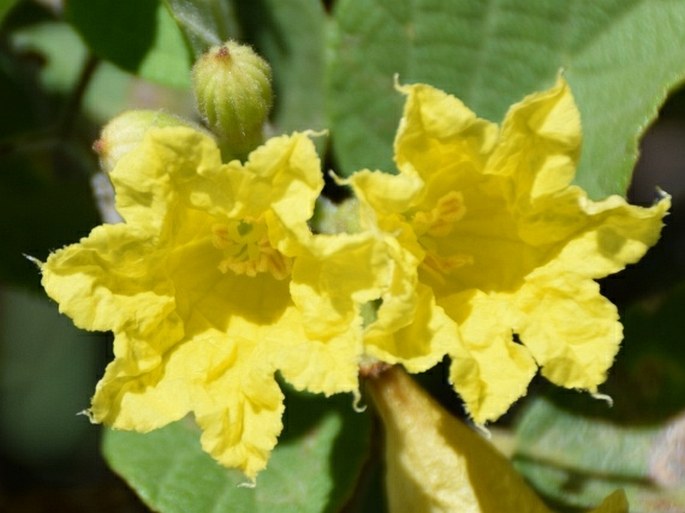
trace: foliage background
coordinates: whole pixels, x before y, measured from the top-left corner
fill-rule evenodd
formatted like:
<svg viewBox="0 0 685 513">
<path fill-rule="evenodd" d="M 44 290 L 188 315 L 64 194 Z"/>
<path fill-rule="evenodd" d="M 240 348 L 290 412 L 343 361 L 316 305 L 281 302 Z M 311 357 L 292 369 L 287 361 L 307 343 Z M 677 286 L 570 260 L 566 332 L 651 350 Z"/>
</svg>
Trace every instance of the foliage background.
<svg viewBox="0 0 685 513">
<path fill-rule="evenodd" d="M 38 271 L 22 254 L 44 259 L 50 250 L 78 240 L 100 221 L 89 181 L 99 168 L 91 146 L 104 122 L 126 108 L 152 108 L 195 117 L 188 72 L 194 55 L 229 37 L 252 43 L 274 67 L 276 103 L 268 131 L 278 133 L 301 129 L 329 129 L 329 137 L 319 143 L 327 167 L 344 176 L 363 166 L 392 172 L 391 145 L 403 99 L 392 88 L 395 73 L 403 83 L 427 81 L 459 96 L 481 116 L 498 122 L 509 105 L 528 93 L 549 86 L 561 68 L 570 82 L 582 113 L 585 139 L 578 180 L 595 198 L 626 192 L 637 157 L 638 139 L 661 111 L 642 142 L 642 153 L 629 194 L 634 201 L 649 205 L 658 185 L 675 197 L 662 242 L 638 265 L 602 283 L 603 290 L 622 310 L 627 337 L 605 391 L 616 400 L 613 410 L 579 393 L 554 391 L 543 380 L 493 429 L 494 439 L 546 499 L 561 511 L 575 511 L 594 504 L 616 487 L 626 487 L 634 512 L 685 511 L 685 350 L 683 345 L 685 292 L 685 95 L 677 91 L 685 75 L 685 4 L 677 0 L 493 0 L 486 2 L 463 0 L 342 0 L 320 3 L 314 0 L 70 0 L 66 2 L 0 0 L 0 401 L 0 512 L 148 511 L 100 458 L 101 430 L 75 414 L 83 410 L 108 358 L 108 336 L 77 331 L 40 292 Z M 161 511 L 242 511 L 379 511 L 382 507 L 378 429 L 371 413 L 354 414 L 349 397 L 329 401 L 288 392 L 286 429 L 272 462 L 256 491 L 234 487 L 241 477 L 219 469 L 199 451 L 193 425 L 183 422 L 147 436 L 112 432 L 103 438 L 109 464 L 133 486 L 148 505 Z M 462 415 L 459 401 L 446 385 L 444 369 L 440 366 L 418 379 L 451 410 Z"/>
</svg>

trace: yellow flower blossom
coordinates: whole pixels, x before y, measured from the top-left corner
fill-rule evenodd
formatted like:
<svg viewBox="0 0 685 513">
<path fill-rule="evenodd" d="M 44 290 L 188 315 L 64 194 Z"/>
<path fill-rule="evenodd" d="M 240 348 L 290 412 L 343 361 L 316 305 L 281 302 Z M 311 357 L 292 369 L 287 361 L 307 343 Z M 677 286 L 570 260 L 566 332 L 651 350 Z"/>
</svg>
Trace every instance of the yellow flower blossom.
<svg viewBox="0 0 685 513">
<path fill-rule="evenodd" d="M 114 332 L 114 357 L 96 389 L 89 412 L 91 419 L 124 430 L 150 431 L 193 412 L 202 432 L 202 447 L 225 466 L 238 467 L 251 479 L 264 467 L 282 426 L 283 397 L 273 374 L 278 371 L 297 388 L 328 394 L 358 390 L 358 363 L 361 352 L 361 326 L 324 334 L 305 331 L 304 315 L 291 299 L 290 282 L 309 232 L 307 224 L 323 184 L 319 159 L 307 134 L 275 137 L 251 153 L 245 165 L 236 160 L 223 165 L 215 142 L 205 134 L 188 127 L 149 128 L 142 142 L 118 160 L 110 175 L 123 223 L 96 227 L 87 237 L 50 255 L 41 266 L 43 287 L 59 306 L 82 329 Z M 359 260 L 358 267 L 369 267 Z"/>
<path fill-rule="evenodd" d="M 454 336 L 448 352 L 451 357 L 450 379 L 478 424 L 498 418 L 523 394 L 539 366 L 543 375 L 558 385 L 596 392 L 616 354 L 623 334 L 616 308 L 602 296 L 595 281 L 637 261 L 658 238 L 670 200 L 666 197 L 650 208 L 633 207 L 616 195 L 599 202 L 591 201 L 583 189 L 572 184 L 581 142 L 580 118 L 567 83 L 561 77 L 550 90 L 533 94 L 511 107 L 501 127 L 477 117 L 456 98 L 423 83 L 400 88 L 408 96 L 395 144 L 395 158 L 400 174 L 392 175 L 364 170 L 350 179 L 369 223 L 395 238 L 406 253 L 420 260 L 418 287 L 429 287 L 441 308 L 459 327 L 460 336 Z"/>
</svg>

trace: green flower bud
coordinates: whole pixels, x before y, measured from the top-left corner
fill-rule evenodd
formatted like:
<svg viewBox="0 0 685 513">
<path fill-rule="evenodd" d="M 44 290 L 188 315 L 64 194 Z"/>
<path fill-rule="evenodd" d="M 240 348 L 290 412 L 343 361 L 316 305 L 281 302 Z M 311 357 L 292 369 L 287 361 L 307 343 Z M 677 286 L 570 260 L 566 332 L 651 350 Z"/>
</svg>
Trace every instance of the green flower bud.
<svg viewBox="0 0 685 513">
<path fill-rule="evenodd" d="M 120 159 L 142 142 L 144 135 L 150 128 L 172 126 L 185 126 L 199 128 L 190 122 L 176 116 L 162 112 L 150 110 L 132 110 L 124 112 L 111 120 L 102 130 L 100 138 L 93 143 L 93 148 L 99 156 L 101 168 L 105 173 L 109 173 Z"/>
<path fill-rule="evenodd" d="M 193 83 L 198 109 L 208 125 L 218 136 L 226 158 L 243 158 L 263 142 L 263 127 L 272 105 L 271 71 L 268 63 L 247 46 L 229 41 L 220 46 L 213 47 L 196 62 L 193 69 Z"/>
</svg>

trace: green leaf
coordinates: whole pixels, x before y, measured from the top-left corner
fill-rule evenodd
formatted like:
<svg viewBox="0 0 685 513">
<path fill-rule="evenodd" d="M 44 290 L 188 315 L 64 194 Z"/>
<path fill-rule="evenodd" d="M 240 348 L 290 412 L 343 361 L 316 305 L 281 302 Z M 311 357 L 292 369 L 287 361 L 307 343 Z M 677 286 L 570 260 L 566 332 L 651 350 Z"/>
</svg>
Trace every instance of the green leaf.
<svg viewBox="0 0 685 513">
<path fill-rule="evenodd" d="M 272 117 L 275 133 L 281 133 L 309 129 L 318 130 L 324 127 L 324 37 L 326 18 L 321 2 L 309 0 L 265 0 L 258 2 L 244 2 L 234 0 L 236 14 L 244 31 L 240 38 L 254 45 L 260 54 L 271 64 L 274 78 L 275 103 Z"/>
<path fill-rule="evenodd" d="M 231 34 L 236 34 L 237 30 L 235 19 L 234 8 L 229 0 L 163 0 L 172 15 L 187 38 L 196 59 L 209 48 L 228 40 Z"/>
<path fill-rule="evenodd" d="M 129 0 L 113 2 L 106 0 L 70 0 L 66 5 L 65 15 L 68 21 L 75 27 L 93 53 L 99 57 L 110 61 L 123 69 L 155 82 L 175 87 L 188 87 L 190 83 L 190 56 L 181 32 L 176 23 L 162 3 L 157 0 Z"/>
<path fill-rule="evenodd" d="M 494 0 L 486 2 L 467 0 L 375 0 L 367 2 L 339 0 L 335 10 L 335 26 L 331 39 L 332 55 L 328 78 L 329 112 L 335 152 L 345 175 L 363 167 L 393 170 L 391 144 L 401 112 L 402 97 L 393 90 L 393 74 L 398 74 L 401 83 L 427 82 L 456 95 L 481 117 L 500 122 L 509 106 L 532 92 L 550 87 L 559 69 L 564 69 L 580 108 L 584 132 L 584 145 L 576 181 L 597 199 L 612 193 L 624 194 L 637 156 L 637 139 L 656 114 L 668 91 L 685 78 L 685 3 L 680 1 L 627 0 L 576 0 L 564 2 L 553 0 Z"/>
<path fill-rule="evenodd" d="M 640 426 L 620 425 L 568 412 L 561 407 L 543 399 L 537 399 L 526 411 L 517 430 L 518 445 L 514 457 L 515 466 L 537 490 L 555 503 L 578 508 L 589 508 L 617 489 L 624 489 L 633 513 L 645 513 L 675 511 L 685 511 L 685 483 L 681 480 L 685 469 L 682 462 L 682 444 L 685 439 L 685 418 L 662 426 Z"/>
<path fill-rule="evenodd" d="M 289 394 L 284 419 L 284 431 L 265 471 L 259 474 L 255 488 L 239 487 L 247 481 L 240 472 L 223 468 L 200 448 L 198 430 L 192 420 L 186 419 L 145 435 L 131 432 L 107 431 L 104 441 L 104 454 L 112 468 L 124 478 L 151 508 L 162 513 L 207 513 L 224 511 L 252 513 L 290 512 L 307 513 L 339 511 L 349 497 L 368 451 L 369 437 L 368 417 L 354 412 L 349 396 L 327 399 Z"/>
</svg>

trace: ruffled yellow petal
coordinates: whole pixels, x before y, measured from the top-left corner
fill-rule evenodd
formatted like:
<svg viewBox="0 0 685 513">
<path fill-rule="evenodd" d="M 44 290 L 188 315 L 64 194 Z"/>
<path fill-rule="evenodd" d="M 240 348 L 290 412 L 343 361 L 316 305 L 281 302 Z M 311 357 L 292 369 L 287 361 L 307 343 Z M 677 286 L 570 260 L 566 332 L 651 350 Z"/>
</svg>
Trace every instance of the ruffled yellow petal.
<svg viewBox="0 0 685 513">
<path fill-rule="evenodd" d="M 104 375 L 98 383 L 88 412 L 92 422 L 105 423 L 115 428 L 145 432 L 158 428 L 181 418 L 191 410 L 191 395 L 185 380 L 180 378 L 177 373 L 168 370 L 170 366 L 177 365 L 179 352 L 175 350 L 169 354 L 164 354 L 160 347 L 168 341 L 162 339 L 152 340 L 132 339 L 122 332 L 115 337 L 114 346 L 115 360 L 108 365 Z"/>
<path fill-rule="evenodd" d="M 580 117 L 568 85 L 561 75 L 554 86 L 549 90 L 532 94 L 510 108 L 503 123 L 499 140 L 496 148 L 484 169 L 484 173 L 511 178 L 513 199 L 524 202 L 559 191 L 568 186 L 575 174 L 575 168 L 580 148 L 581 136 Z"/>
<path fill-rule="evenodd" d="M 399 240 L 394 237 L 383 236 L 377 239 L 384 251 L 383 267 L 379 267 L 385 272 L 380 276 L 379 285 L 380 294 L 378 298 L 380 302 L 376 311 L 376 317 L 373 322 L 368 324 L 366 334 L 371 337 L 392 332 L 407 326 L 413 321 L 417 310 L 418 296 L 417 289 L 418 283 L 417 268 L 419 261 L 414 254 L 401 244 Z M 431 292 L 425 291 L 423 302 L 427 304 L 433 300 Z"/>
<path fill-rule="evenodd" d="M 215 143 L 209 136 L 190 128 L 180 127 L 155 128 L 147 131 L 143 140 L 135 149 L 122 157 L 109 175 L 115 190 L 115 207 L 126 223 L 139 229 L 149 227 L 156 235 L 162 235 L 163 227 L 169 216 L 173 214 L 173 207 L 184 182 L 193 182 L 198 189 L 211 188 L 212 184 L 197 180 L 197 169 L 214 168 L 221 165 L 220 153 Z"/>
<path fill-rule="evenodd" d="M 238 316 L 226 320 L 218 315 L 218 309 L 206 307 L 205 314 L 197 313 L 185 324 L 188 330 L 187 339 L 172 350 L 165 358 L 164 364 L 154 372 L 135 377 L 114 376 L 112 370 L 128 361 L 119 354 L 98 386 L 91 411 L 96 420 L 108 422 L 116 428 L 134 430 L 145 432 L 180 418 L 189 411 L 193 411 L 198 423 L 203 430 L 202 443 L 205 450 L 226 466 L 239 468 L 251 479 L 266 466 L 268 456 L 281 429 L 282 395 L 275 380 L 270 347 L 276 334 L 283 331 L 280 320 L 273 326 L 266 326 Z M 217 308 L 223 299 L 218 295 L 207 302 L 217 301 Z M 108 417 L 102 418 L 104 411 L 108 411 Z"/>
<path fill-rule="evenodd" d="M 244 165 L 236 160 L 222 166 L 206 166 L 200 165 L 197 169 L 195 181 L 188 183 L 187 193 L 193 205 L 215 214 L 220 213 L 227 217 L 258 218 L 270 209 L 278 212 L 290 226 L 302 225 L 311 217 L 315 201 L 323 185 L 319 159 L 314 146 L 306 133 L 296 133 L 290 136 L 282 136 L 271 139 L 253 151 Z M 198 182 L 204 185 L 199 187 Z"/>
<path fill-rule="evenodd" d="M 603 382 L 617 352 L 622 338 L 622 329 L 615 306 L 601 295 L 597 283 L 570 273 L 559 275 L 548 275 L 530 280 L 516 295 L 516 306 L 526 318 L 517 330 L 522 342 L 529 349 L 542 369 L 543 375 L 556 384 L 570 388 L 579 388 L 596 392 L 598 384 Z"/>
<path fill-rule="evenodd" d="M 311 218 L 316 200 L 323 187 L 323 179 L 320 162 L 314 145 L 307 134 L 296 133 L 291 136 L 283 136 L 269 140 L 266 144 L 251 153 L 247 166 L 258 178 L 255 183 L 244 183 L 245 191 L 240 196 L 253 207 L 268 198 L 269 207 L 287 227 L 303 226 Z M 268 196 L 260 193 L 260 188 L 266 189 L 270 188 Z"/>
<path fill-rule="evenodd" d="M 60 312 L 70 316 L 78 327 L 89 330 L 124 330 L 135 327 L 139 333 L 151 333 L 160 329 L 167 330 L 161 325 L 174 315 L 175 303 L 173 286 L 160 275 L 159 268 L 164 256 L 157 252 L 151 236 L 146 233 L 131 229 L 123 224 L 98 226 L 78 244 L 71 245 L 51 254 L 42 267 L 42 284 L 49 296 L 59 303 Z M 180 334 L 173 328 L 165 333 L 173 342 Z M 144 259 L 140 256 L 144 254 L 148 256 Z"/>
<path fill-rule="evenodd" d="M 363 353 L 361 325 L 350 325 L 347 330 L 327 338 L 304 337 L 303 333 L 306 322 L 299 312 L 291 311 L 292 319 L 287 329 L 282 329 L 276 336 L 272 346 L 270 358 L 277 363 L 281 375 L 298 390 L 306 390 L 317 393 L 322 393 L 328 396 L 335 393 L 346 392 L 358 393 L 358 377 L 360 357 Z"/>
<path fill-rule="evenodd" d="M 193 407 L 198 424 L 203 430 L 201 441 L 203 448 L 225 466 L 240 468 L 248 478 L 254 480 L 257 473 L 265 468 L 271 451 L 277 443 L 277 437 L 282 428 L 281 417 L 284 409 L 282 393 L 274 378 L 275 369 L 270 358 L 270 347 L 266 341 L 281 330 L 278 325 L 266 328 L 242 319 L 231 322 L 231 343 L 227 343 L 231 350 L 212 348 L 204 355 L 205 365 L 201 383 L 194 387 Z M 201 353 L 203 347 L 194 347 L 193 354 Z M 201 345 L 206 346 L 210 339 Z"/>
<path fill-rule="evenodd" d="M 322 340 L 358 335 L 360 349 L 363 336 L 363 350 L 357 353 L 357 364 L 361 355 L 392 363 L 401 363 L 414 372 L 425 370 L 441 360 L 457 333 L 454 324 L 436 304 L 431 290 L 418 284 L 417 269 L 420 260 L 411 250 L 421 252 L 408 229 L 406 239 L 399 233 L 394 237 L 373 227 L 373 221 L 365 220 L 371 224 L 370 229 L 361 233 L 318 236 L 308 244 L 309 256 L 301 255 L 294 268 L 291 289 L 293 299 L 305 316 L 305 328 L 310 338 L 317 337 Z M 352 348 L 358 343 L 348 342 Z M 409 227 L 398 226 L 398 231 Z"/>
<path fill-rule="evenodd" d="M 477 424 L 481 424 L 499 417 L 518 399 L 526 393 L 527 387 L 538 369 L 529 349 L 513 340 L 513 327 L 522 321 L 506 296 L 488 295 L 478 291 L 455 294 L 440 300 L 440 304 L 459 327 L 461 338 L 448 350 L 451 358 L 450 380 L 464 402 L 469 413 Z"/>
<path fill-rule="evenodd" d="M 415 173 L 407 172 L 394 176 L 366 171 L 362 171 L 355 174 L 348 180 L 360 201 L 361 225 L 374 234 L 382 259 L 378 269 L 385 269 L 383 274 L 378 273 L 380 295 L 375 296 L 374 320 L 366 325 L 364 339 L 366 355 L 388 363 L 400 363 L 412 372 L 422 372 L 440 361 L 459 335 L 454 323 L 436 304 L 433 291 L 418 281 L 418 267 L 425 254 L 409 224 L 396 214 L 410 207 L 423 182 Z"/>
<path fill-rule="evenodd" d="M 345 182 L 351 185 L 358 199 L 370 207 L 381 216 L 393 213 L 402 213 L 410 208 L 415 198 L 421 190 L 424 184 L 419 175 L 409 170 L 399 175 L 390 175 L 385 173 L 363 170 L 355 173 Z"/>
<path fill-rule="evenodd" d="M 274 357 L 285 333 L 293 333 L 294 308 L 288 298 L 287 282 L 264 276 L 254 278 L 223 276 L 214 268 L 215 282 L 202 293 L 181 294 L 195 302 L 190 306 L 182 306 L 184 337 L 164 353 L 159 345 L 154 345 L 155 339 L 149 336 L 143 340 L 130 340 L 120 332 L 115 338 L 115 359 L 109 366 L 96 391 L 91 409 L 93 420 L 109 423 L 116 428 L 146 432 L 178 419 L 192 410 L 204 432 L 202 440 L 204 448 L 223 464 L 241 469 L 251 479 L 264 467 L 281 429 L 282 398 L 274 377 L 276 361 Z M 157 350 L 157 366 L 144 373 L 134 364 L 140 360 L 141 347 L 153 353 Z M 177 284 L 181 290 L 189 283 L 179 279 Z M 197 285 L 206 280 L 199 274 Z"/>
<path fill-rule="evenodd" d="M 639 261 L 649 248 L 657 242 L 663 225 L 663 220 L 671 206 L 670 197 L 666 195 L 652 207 L 646 208 L 630 205 L 621 197 L 613 196 L 599 202 L 589 201 L 583 191 L 573 188 L 573 192 L 577 199 L 578 207 L 574 222 L 568 223 L 576 229 L 554 260 L 550 262 L 545 272 L 555 273 L 567 268 L 581 276 L 598 279 L 620 271 L 627 265 Z M 546 228 L 550 232 L 564 229 L 557 223 L 549 223 Z"/>
<path fill-rule="evenodd" d="M 443 357 L 459 341 L 459 333 L 456 325 L 435 302 L 433 294 L 429 287 L 419 284 L 416 288 L 415 308 L 405 316 L 404 322 L 410 318 L 412 322 L 399 329 L 392 327 L 402 325 L 399 320 L 385 323 L 373 324 L 368 329 L 364 339 L 366 354 L 384 362 L 392 364 L 400 363 L 409 371 L 413 373 L 422 372 L 438 363 Z M 382 321 L 382 306 L 377 320 Z"/>
<path fill-rule="evenodd" d="M 424 83 L 399 87 L 401 91 L 407 95 L 403 116 L 395 142 L 395 159 L 399 170 L 404 174 L 417 173 L 426 185 L 415 204 L 434 203 L 463 176 L 483 167 L 494 146 L 498 131 L 497 126 L 485 120 L 479 118 L 458 99 Z"/>
<path fill-rule="evenodd" d="M 272 356 L 283 332 L 291 331 L 293 308 L 287 293 L 287 282 L 263 275 L 254 278 L 244 277 L 228 278 L 219 282 L 195 305 L 186 322 L 188 344 L 184 344 L 178 355 L 178 370 L 176 375 L 186 382 L 191 391 L 192 406 L 199 425 L 203 428 L 202 444 L 205 449 L 224 465 L 240 468 L 250 479 L 266 466 L 267 459 L 281 429 L 282 396 L 274 377 L 277 368 Z M 166 368 L 170 379 L 174 378 L 174 366 Z"/>
<path fill-rule="evenodd" d="M 387 253 L 384 246 L 369 232 L 356 234 L 321 235 L 312 240 L 308 248 L 309 254 L 300 256 L 293 269 L 291 288 L 292 298 L 303 313 L 305 320 L 304 328 L 312 337 L 326 339 L 343 333 L 356 323 L 361 325 L 358 309 L 359 305 L 379 298 L 384 287 L 390 280 L 390 270 L 386 263 Z"/>
</svg>

